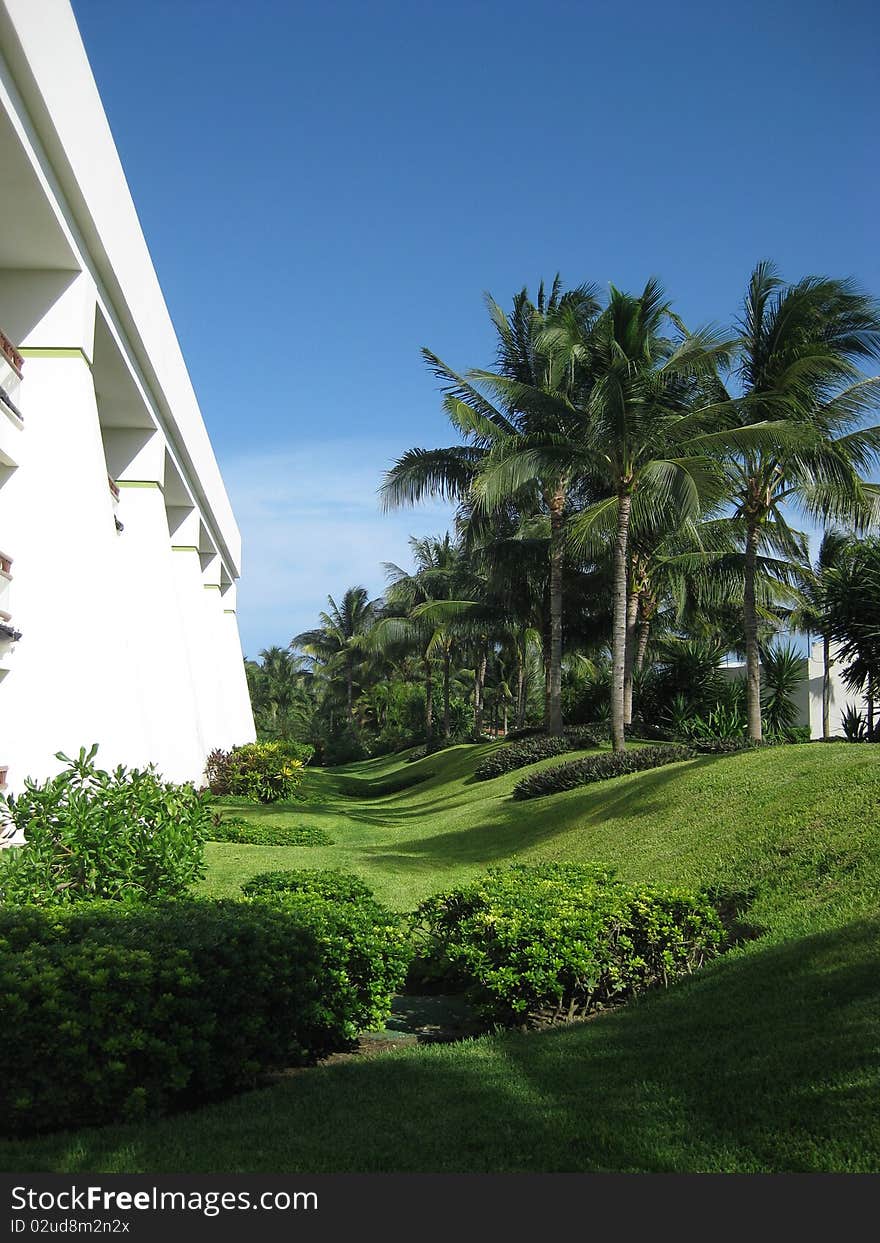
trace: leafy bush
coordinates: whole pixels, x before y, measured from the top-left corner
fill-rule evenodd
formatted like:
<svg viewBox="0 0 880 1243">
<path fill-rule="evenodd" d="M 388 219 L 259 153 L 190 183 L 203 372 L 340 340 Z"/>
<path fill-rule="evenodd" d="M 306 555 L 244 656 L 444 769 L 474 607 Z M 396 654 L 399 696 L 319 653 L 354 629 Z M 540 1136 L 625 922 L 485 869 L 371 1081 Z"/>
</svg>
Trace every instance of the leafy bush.
<svg viewBox="0 0 880 1243">
<path fill-rule="evenodd" d="M 525 739 L 541 736 L 546 736 L 546 726 L 543 724 L 539 725 L 526 726 L 509 730 L 504 740 L 509 743 L 518 742 Z"/>
<path fill-rule="evenodd" d="M 622 884 L 609 870 L 594 866 L 549 864 L 495 869 L 474 884 L 432 897 L 420 905 L 413 917 L 414 936 L 424 961 L 441 964 L 450 975 L 469 981 L 472 998 L 490 1019 L 506 1023 L 558 1022 L 577 1018 L 694 971 L 720 950 L 724 939 L 720 917 L 705 894 Z"/>
<path fill-rule="evenodd" d="M 258 874 L 242 885 L 242 892 L 249 897 L 266 897 L 288 894 L 320 898 L 327 901 L 350 903 L 373 899 L 373 891 L 355 875 L 344 873 L 338 870 L 322 869 L 297 869 L 272 871 Z"/>
<path fill-rule="evenodd" d="M 141 770 L 118 767 L 112 773 L 96 768 L 97 744 L 74 760 L 59 752 L 56 757 L 67 765 L 60 774 L 42 783 L 26 780 L 22 794 L 0 797 L 0 828 L 24 834 L 25 844 L 8 848 L 0 876 L 0 900 L 7 903 L 56 904 L 94 898 L 145 900 L 182 896 L 204 872 L 203 846 L 211 815 L 206 798 L 190 786 L 165 783 L 153 768 Z"/>
<path fill-rule="evenodd" d="M 474 771 L 474 778 L 479 781 L 492 779 L 541 760 L 553 757 L 569 751 L 571 747 L 567 740 L 561 737 L 535 736 L 513 744 L 499 747 L 488 756 L 484 758 Z"/>
<path fill-rule="evenodd" d="M 804 659 L 788 644 L 780 644 L 764 651 L 762 661 L 762 712 L 767 733 L 786 737 L 794 727 L 798 716 L 798 710 L 794 696 L 804 679 Z"/>
<path fill-rule="evenodd" d="M 216 749 L 210 753 L 206 761 L 205 776 L 211 793 L 216 796 L 237 795 L 254 802 L 267 803 L 291 800 L 295 795 L 303 779 L 304 758 L 310 758 L 311 748 L 291 742 L 256 742 L 234 747 L 228 752 Z"/>
<path fill-rule="evenodd" d="M 364 759 L 368 753 L 367 749 L 358 732 L 351 726 L 347 724 L 336 733 L 324 741 L 323 754 L 323 764 L 328 767 L 346 764 Z"/>
<path fill-rule="evenodd" d="M 719 738 L 706 737 L 692 739 L 690 745 L 695 752 L 702 754 L 731 754 L 775 745 L 776 740 L 765 738 L 761 740 L 754 740 L 747 737 Z"/>
<path fill-rule="evenodd" d="M 373 903 L 362 906 L 302 898 L 294 901 L 186 901 L 140 906 L 103 902 L 59 909 L 0 908 L 0 1007 L 15 1038 L 15 1068 L 0 1083 L 0 1115 L 12 1134 L 137 1118 L 192 1104 L 252 1085 L 267 1070 L 307 1063 L 349 1046 L 358 1031 L 381 1024 L 404 977 L 409 953 L 399 919 Z"/>
<path fill-rule="evenodd" d="M 591 748 L 599 745 L 597 737 L 583 726 L 567 733 L 564 737 L 536 736 L 498 748 L 478 765 L 473 775 L 476 780 L 488 780 L 545 759 L 574 750 Z"/>
<path fill-rule="evenodd" d="M 522 800 L 572 789 L 595 782 L 666 765 L 691 758 L 696 754 L 693 748 L 678 744 L 659 744 L 651 747 L 636 748 L 621 752 L 611 752 L 566 763 L 525 777 L 514 788 L 513 799 Z"/>
<path fill-rule="evenodd" d="M 255 823 L 236 817 L 223 818 L 219 815 L 215 815 L 207 832 L 208 840 L 269 846 L 297 846 L 316 847 L 333 845 L 334 841 L 324 830 L 312 826 L 282 827 Z"/>
</svg>

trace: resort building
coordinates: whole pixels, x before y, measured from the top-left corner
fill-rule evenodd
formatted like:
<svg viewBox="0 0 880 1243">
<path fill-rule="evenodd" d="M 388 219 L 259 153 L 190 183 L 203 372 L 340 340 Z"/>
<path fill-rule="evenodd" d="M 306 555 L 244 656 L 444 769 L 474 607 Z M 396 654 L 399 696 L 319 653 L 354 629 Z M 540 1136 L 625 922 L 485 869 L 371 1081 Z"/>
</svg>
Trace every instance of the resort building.
<svg viewBox="0 0 880 1243">
<path fill-rule="evenodd" d="M 255 737 L 235 613 L 242 542 L 68 0 L 0 0 L 0 530 L 0 784 L 17 791 L 26 776 L 44 778 L 60 768 L 55 752 L 73 753 L 97 741 L 101 766 L 155 764 L 168 779 L 199 781 L 207 752 Z"/>
<path fill-rule="evenodd" d="M 823 739 L 823 693 L 824 675 L 823 644 L 820 640 L 809 645 L 809 653 L 802 656 L 798 663 L 799 680 L 792 696 L 797 712 L 796 727 L 809 728 L 811 740 Z M 855 710 L 867 721 L 868 709 L 866 695 L 848 690 L 843 673 L 844 667 L 839 660 L 836 647 L 832 644 L 829 677 L 829 731 L 831 737 L 844 738 L 844 717 L 848 709 Z M 731 679 L 741 679 L 745 677 L 744 661 L 724 665 L 724 674 Z"/>
</svg>

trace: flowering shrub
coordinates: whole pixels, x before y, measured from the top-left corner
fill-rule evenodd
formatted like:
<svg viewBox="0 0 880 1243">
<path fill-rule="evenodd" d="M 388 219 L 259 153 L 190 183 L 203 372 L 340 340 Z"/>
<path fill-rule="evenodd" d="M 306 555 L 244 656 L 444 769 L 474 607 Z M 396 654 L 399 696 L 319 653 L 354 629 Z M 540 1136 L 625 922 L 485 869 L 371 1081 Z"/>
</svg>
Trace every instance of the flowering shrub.
<svg viewBox="0 0 880 1243">
<path fill-rule="evenodd" d="M 233 747 L 231 751 L 214 750 L 207 756 L 205 775 L 211 793 L 217 796 L 238 795 L 255 802 L 267 803 L 291 800 L 295 795 L 303 779 L 304 759 L 292 753 L 297 749 L 295 744 L 276 742 L 256 742 Z"/>
</svg>

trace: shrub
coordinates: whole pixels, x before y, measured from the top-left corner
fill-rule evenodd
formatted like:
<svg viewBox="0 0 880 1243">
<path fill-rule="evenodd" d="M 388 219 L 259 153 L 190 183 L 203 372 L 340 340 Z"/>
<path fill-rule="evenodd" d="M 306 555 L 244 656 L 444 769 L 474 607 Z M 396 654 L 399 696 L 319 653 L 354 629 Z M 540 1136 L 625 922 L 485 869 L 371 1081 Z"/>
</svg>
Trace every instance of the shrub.
<svg viewBox="0 0 880 1243">
<path fill-rule="evenodd" d="M 96 768 L 97 745 L 87 751 L 83 748 L 76 759 L 57 753 L 66 768 L 58 775 L 40 784 L 27 779 L 22 793 L 0 798 L 0 827 L 24 834 L 25 844 L 8 849 L 0 875 L 0 900 L 9 903 L 58 904 L 93 898 L 144 900 L 181 896 L 204 873 L 204 840 L 211 816 L 206 797 L 190 786 L 165 783 L 153 768 L 141 770 L 118 767 L 112 773 Z"/>
<path fill-rule="evenodd" d="M 475 780 L 488 780 L 545 759 L 573 750 L 597 747 L 599 742 L 595 735 L 583 726 L 567 733 L 564 737 L 536 736 L 498 748 L 478 765 L 474 773 Z"/>
<path fill-rule="evenodd" d="M 636 748 L 621 752 L 612 752 L 569 762 L 525 777 L 514 788 L 513 799 L 522 800 L 573 789 L 580 786 L 693 758 L 695 754 L 693 747 L 676 744 L 660 744 L 650 747 Z"/>
<path fill-rule="evenodd" d="M 719 738 L 708 737 L 704 738 L 699 737 L 691 740 L 690 745 L 694 751 L 703 754 L 731 754 L 773 745 L 776 740 L 770 739 L 754 740 L 747 737 Z"/>
<path fill-rule="evenodd" d="M 602 867 L 552 864 L 494 869 L 475 884 L 427 899 L 413 915 L 414 932 L 426 961 L 442 964 L 449 974 L 469 981 L 471 996 L 487 1017 L 499 1022 L 529 1024 L 570 1020 L 619 1002 L 657 984 L 665 984 L 698 968 L 723 946 L 723 928 L 718 914 L 705 894 L 624 884 Z"/>
<path fill-rule="evenodd" d="M 314 897 L 328 901 L 346 903 L 360 902 L 374 898 L 372 890 L 356 876 L 336 870 L 324 869 L 298 869 L 272 871 L 258 874 L 241 886 L 243 893 L 250 897 L 269 897 L 285 894 Z"/>
<path fill-rule="evenodd" d="M 504 740 L 509 743 L 516 742 L 529 738 L 540 736 L 546 736 L 546 726 L 543 724 L 539 725 L 526 726 L 509 730 Z"/>
<path fill-rule="evenodd" d="M 350 1045 L 358 1031 L 381 1024 L 404 977 L 408 953 L 399 920 L 373 902 L 364 907 L 309 899 L 290 901 L 184 901 L 137 907 L 105 902 L 51 910 L 8 908 L 0 910 L 0 1007 L 15 1035 L 15 1068 L 0 1084 L 0 1113 L 11 1133 L 19 1133 L 132 1119 L 209 1099 L 252 1085 L 264 1071 L 309 1062 Z"/>
<path fill-rule="evenodd" d="M 324 830 L 313 826 L 283 827 L 250 822 L 237 817 L 224 818 L 215 814 L 207 833 L 208 840 L 269 846 L 297 846 L 316 847 L 333 845 L 334 841 Z"/>
<path fill-rule="evenodd" d="M 311 750 L 289 742 L 256 742 L 234 747 L 228 752 L 216 749 L 207 756 L 205 775 L 211 793 L 216 796 L 237 795 L 254 802 L 267 803 L 290 800 L 295 796 L 303 778 L 304 759 L 293 752 L 301 751 L 309 758 Z"/>
</svg>

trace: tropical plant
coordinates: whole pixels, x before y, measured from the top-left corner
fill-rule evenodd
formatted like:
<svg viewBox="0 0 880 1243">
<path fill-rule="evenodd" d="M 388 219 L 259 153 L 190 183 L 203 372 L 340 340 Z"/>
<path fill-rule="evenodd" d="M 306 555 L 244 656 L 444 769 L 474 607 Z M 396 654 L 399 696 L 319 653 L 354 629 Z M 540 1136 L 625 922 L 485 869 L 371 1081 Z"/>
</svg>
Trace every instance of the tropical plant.
<svg viewBox="0 0 880 1243">
<path fill-rule="evenodd" d="M 0 902 L 42 905 L 71 903 L 93 898 L 142 901 L 183 896 L 204 873 L 204 843 L 211 817 L 207 797 L 189 785 L 164 782 L 153 767 L 143 770 L 118 767 L 111 773 L 96 767 L 98 744 L 72 758 L 59 752 L 56 758 L 66 766 L 58 775 L 41 783 L 26 779 L 21 794 L 0 797 L 0 832 L 13 830 L 24 844 L 7 848 L 0 874 Z"/>
<path fill-rule="evenodd" d="M 321 661 L 332 674 L 341 673 L 345 683 L 347 712 L 349 724 L 354 725 L 355 682 L 358 663 L 367 646 L 367 636 L 377 617 L 379 602 L 370 600 L 365 587 L 357 586 L 347 589 L 338 605 L 332 596 L 328 596 L 329 610 L 320 614 L 320 628 L 298 634 L 291 642 L 291 648 L 299 648 L 315 660 Z"/>
<path fill-rule="evenodd" d="M 764 651 L 763 657 L 763 681 L 762 696 L 763 722 L 769 735 L 789 737 L 798 720 L 798 708 L 794 697 L 804 678 L 804 658 L 789 644 L 780 644 Z"/>
<path fill-rule="evenodd" d="M 864 378 L 856 364 L 880 357 L 880 308 L 851 282 L 811 276 L 786 286 L 770 262 L 761 262 L 751 276 L 738 328 L 734 372 L 740 391 L 735 400 L 719 385 L 719 401 L 728 402 L 744 434 L 739 440 L 728 432 L 723 442 L 728 483 L 743 534 L 745 576 L 743 614 L 749 736 L 761 738 L 761 683 L 756 582 L 758 557 L 763 548 L 790 555 L 800 544 L 786 521 L 784 506 L 793 506 L 820 522 L 868 523 L 876 514 L 878 492 L 861 478 L 880 448 L 880 427 L 862 427 L 864 417 L 876 404 L 880 378 Z"/>
<path fill-rule="evenodd" d="M 828 610 L 828 620 L 831 637 L 838 643 L 838 656 L 843 665 L 846 684 L 851 691 L 864 693 L 866 701 L 866 731 L 872 741 L 876 736 L 875 712 L 877 695 L 880 691 L 880 537 L 851 542 L 839 563 L 828 573 L 825 598 Z"/>
</svg>

